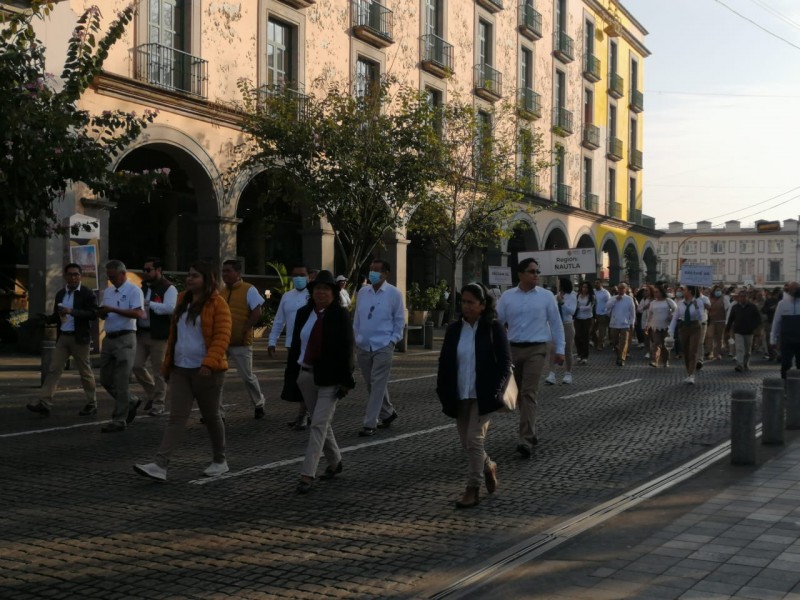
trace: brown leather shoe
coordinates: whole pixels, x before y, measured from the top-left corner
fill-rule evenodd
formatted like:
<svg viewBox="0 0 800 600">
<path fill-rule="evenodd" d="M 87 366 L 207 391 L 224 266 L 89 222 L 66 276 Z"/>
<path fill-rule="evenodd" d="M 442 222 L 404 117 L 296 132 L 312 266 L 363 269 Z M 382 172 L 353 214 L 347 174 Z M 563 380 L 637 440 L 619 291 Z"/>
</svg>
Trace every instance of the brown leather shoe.
<svg viewBox="0 0 800 600">
<path fill-rule="evenodd" d="M 489 494 L 494 493 L 497 488 L 498 483 L 497 476 L 497 467 L 496 463 L 492 462 L 489 468 L 485 469 L 484 473 L 486 489 Z"/>
<path fill-rule="evenodd" d="M 455 502 L 456 508 L 470 508 L 478 505 L 480 500 L 479 497 L 479 487 L 467 487 L 465 491 L 464 495 L 461 500 Z"/>
</svg>

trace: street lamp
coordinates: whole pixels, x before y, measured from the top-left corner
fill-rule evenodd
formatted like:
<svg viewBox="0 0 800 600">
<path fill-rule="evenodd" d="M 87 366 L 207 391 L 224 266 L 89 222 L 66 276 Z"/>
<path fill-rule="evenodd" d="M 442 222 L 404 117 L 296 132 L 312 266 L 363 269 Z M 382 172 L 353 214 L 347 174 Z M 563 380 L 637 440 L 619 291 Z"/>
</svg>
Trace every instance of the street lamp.
<svg viewBox="0 0 800 600">
<path fill-rule="evenodd" d="M 700 234 L 692 234 L 683 239 L 680 243 L 677 250 L 676 271 L 676 283 L 680 285 L 680 271 L 681 265 L 680 256 L 681 250 L 685 242 L 693 238 L 700 237 Z"/>
</svg>

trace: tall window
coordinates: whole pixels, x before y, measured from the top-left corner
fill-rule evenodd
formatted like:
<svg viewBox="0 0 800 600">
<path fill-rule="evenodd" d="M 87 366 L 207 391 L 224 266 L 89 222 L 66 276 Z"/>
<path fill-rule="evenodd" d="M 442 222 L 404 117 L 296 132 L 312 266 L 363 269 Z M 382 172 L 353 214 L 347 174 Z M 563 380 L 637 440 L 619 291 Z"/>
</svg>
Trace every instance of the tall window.
<svg viewBox="0 0 800 600">
<path fill-rule="evenodd" d="M 630 82 L 630 90 L 638 90 L 638 61 L 635 59 L 631 59 Z"/>
<path fill-rule="evenodd" d="M 629 151 L 632 152 L 637 149 L 637 120 L 631 117 L 629 125 Z"/>
<path fill-rule="evenodd" d="M 477 116 L 477 125 L 476 138 L 474 148 L 474 162 L 476 175 L 479 179 L 486 180 L 491 177 L 491 162 L 490 158 L 492 149 L 492 119 L 490 114 L 485 111 L 478 111 Z"/>
<path fill-rule="evenodd" d="M 521 52 L 521 57 L 520 66 L 521 70 L 520 75 L 520 87 L 524 89 L 533 89 L 533 53 L 530 49 L 522 47 Z"/>
<path fill-rule="evenodd" d="M 593 21 L 588 20 L 585 22 L 584 35 L 584 40 L 585 52 L 587 56 L 594 54 L 594 48 L 595 26 Z"/>
<path fill-rule="evenodd" d="M 267 84 L 281 88 L 287 84 L 295 80 L 292 65 L 293 33 L 292 27 L 279 21 L 270 19 L 268 23 L 267 34 Z"/>
<path fill-rule="evenodd" d="M 492 25 L 489 23 L 481 19 L 478 26 L 478 36 L 479 64 L 492 66 L 493 62 L 492 43 Z"/>
<path fill-rule="evenodd" d="M 616 203 L 616 189 L 617 185 L 616 178 L 616 170 L 613 168 L 608 168 L 608 193 L 609 213 L 610 215 L 610 210 L 614 203 Z"/>
<path fill-rule="evenodd" d="M 556 71 L 555 88 L 555 103 L 557 108 L 561 109 L 565 108 L 566 102 L 566 74 L 562 71 L 558 70 Z"/>
<path fill-rule="evenodd" d="M 583 162 L 583 190 L 586 195 L 591 194 L 593 190 L 592 173 L 593 167 L 593 163 L 592 158 L 584 157 Z"/>
<path fill-rule="evenodd" d="M 521 187 L 526 190 L 533 190 L 535 181 L 535 175 L 533 165 L 533 148 L 534 144 L 532 131 L 523 127 L 519 132 L 518 139 L 519 168 L 518 177 L 520 179 Z"/>
<path fill-rule="evenodd" d="M 768 253 L 783 253 L 783 240 L 768 240 Z"/>
<path fill-rule="evenodd" d="M 609 122 L 608 126 L 609 130 L 609 136 L 615 138 L 617 137 L 617 109 L 616 105 L 610 104 L 609 107 Z"/>
<path fill-rule="evenodd" d="M 554 24 L 557 25 L 557 31 L 560 33 L 566 32 L 567 18 L 567 5 L 566 7 L 567 0 L 555 0 L 555 15 Z"/>
<path fill-rule="evenodd" d="M 426 34 L 443 37 L 443 21 L 442 0 L 425 0 L 425 28 Z"/>
<path fill-rule="evenodd" d="M 782 265 L 783 265 L 783 259 L 769 259 L 768 262 L 768 281 L 776 282 L 777 281 L 784 281 Z"/>
<path fill-rule="evenodd" d="M 713 268 L 713 273 L 714 279 L 720 279 L 724 278 L 725 272 L 725 258 L 721 259 L 711 259 L 711 264 Z"/>
<path fill-rule="evenodd" d="M 755 258 L 748 258 L 746 259 L 739 259 L 739 276 L 751 276 L 755 274 Z"/>
<path fill-rule="evenodd" d="M 379 83 L 380 73 L 378 64 L 372 61 L 359 57 L 356 64 L 356 69 L 355 92 L 357 98 L 361 99 L 365 99 L 374 92 L 375 88 Z"/>
<path fill-rule="evenodd" d="M 586 87 L 584 94 L 584 102 L 583 121 L 584 125 L 590 125 L 594 124 L 594 94 L 592 89 Z"/>
<path fill-rule="evenodd" d="M 618 47 L 615 41 L 611 40 L 609 46 L 609 72 L 616 75 L 618 67 Z"/>
<path fill-rule="evenodd" d="M 739 253 L 744 254 L 753 254 L 755 251 L 755 240 L 743 240 L 739 242 Z"/>
<path fill-rule="evenodd" d="M 711 254 L 725 254 L 725 241 L 710 241 L 710 250 Z"/>
<path fill-rule="evenodd" d="M 636 177 L 630 177 L 629 180 L 629 184 L 628 188 L 629 194 L 629 210 L 628 215 L 629 221 L 634 214 L 635 214 L 637 202 L 636 201 L 637 192 L 636 181 Z"/>
<path fill-rule="evenodd" d="M 184 50 L 184 0 L 149 0 L 148 11 L 148 43 L 156 45 L 149 47 L 147 56 L 148 60 L 148 80 L 153 83 L 170 88 L 185 89 L 188 81 L 190 66 L 179 51 Z"/>
<path fill-rule="evenodd" d="M 554 167 L 555 171 L 555 175 L 554 179 L 557 184 L 561 185 L 565 183 L 566 179 L 566 152 L 564 146 L 560 145 L 556 145 L 555 158 L 555 163 Z"/>
</svg>

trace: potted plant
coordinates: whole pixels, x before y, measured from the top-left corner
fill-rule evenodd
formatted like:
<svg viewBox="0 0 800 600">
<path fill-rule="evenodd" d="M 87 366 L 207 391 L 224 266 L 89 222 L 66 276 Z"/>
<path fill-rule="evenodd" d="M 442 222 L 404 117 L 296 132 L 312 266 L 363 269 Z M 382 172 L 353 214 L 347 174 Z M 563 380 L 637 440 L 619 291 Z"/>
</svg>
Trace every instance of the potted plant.
<svg viewBox="0 0 800 600">
<path fill-rule="evenodd" d="M 435 310 L 438 299 L 438 288 L 432 287 L 422 289 L 418 283 L 412 283 L 407 291 L 406 298 L 407 305 L 409 312 L 408 325 L 423 325 L 428 318 L 429 311 Z"/>
<path fill-rule="evenodd" d="M 433 288 L 428 289 L 435 290 L 436 296 L 436 303 L 434 308 L 429 315 L 429 320 L 433 321 L 434 325 L 438 327 L 443 324 L 445 313 L 449 304 L 449 291 L 447 281 L 443 279 Z"/>
<path fill-rule="evenodd" d="M 275 315 L 274 310 L 265 303 L 262 308 L 262 314 L 260 318 L 254 326 L 253 333 L 253 338 L 261 338 L 270 330 L 273 324 Z"/>
</svg>

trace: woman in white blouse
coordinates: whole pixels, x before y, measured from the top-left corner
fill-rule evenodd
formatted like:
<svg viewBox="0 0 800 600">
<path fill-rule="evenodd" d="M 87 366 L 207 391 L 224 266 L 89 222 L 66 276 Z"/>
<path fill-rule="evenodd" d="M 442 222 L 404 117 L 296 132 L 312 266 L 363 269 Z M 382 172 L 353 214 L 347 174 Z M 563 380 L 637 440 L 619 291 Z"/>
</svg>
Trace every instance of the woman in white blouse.
<svg viewBox="0 0 800 600">
<path fill-rule="evenodd" d="M 559 291 L 556 296 L 565 334 L 565 344 L 564 359 L 565 372 L 562 380 L 562 384 L 570 384 L 574 381 L 572 375 L 573 357 L 573 347 L 575 335 L 575 331 L 573 319 L 577 308 L 577 295 L 573 290 L 573 284 L 569 279 L 559 278 Z M 555 367 L 557 363 L 554 344 L 550 342 L 550 371 L 544 382 L 548 385 L 554 385 L 556 381 Z"/>
<path fill-rule="evenodd" d="M 651 359 L 650 366 L 655 367 L 669 367 L 669 351 L 664 344 L 676 305 L 674 301 L 667 297 L 666 291 L 662 285 L 655 285 L 653 289 L 653 297 L 648 306 L 645 328 L 649 332 L 650 342 L 650 355 Z"/>
</svg>

